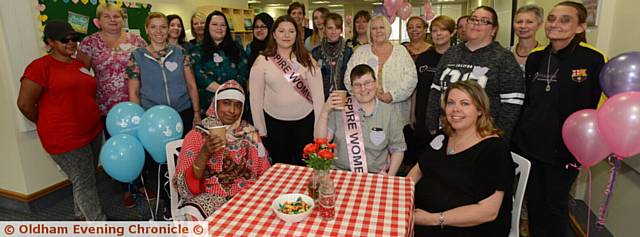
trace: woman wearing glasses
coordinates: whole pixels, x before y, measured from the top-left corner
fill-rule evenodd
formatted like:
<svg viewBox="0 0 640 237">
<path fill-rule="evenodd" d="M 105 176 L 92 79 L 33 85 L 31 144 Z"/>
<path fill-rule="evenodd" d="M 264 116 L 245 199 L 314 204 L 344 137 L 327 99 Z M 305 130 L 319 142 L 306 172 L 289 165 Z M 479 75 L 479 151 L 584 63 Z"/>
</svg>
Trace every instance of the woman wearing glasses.
<svg viewBox="0 0 640 237">
<path fill-rule="evenodd" d="M 334 141 L 337 145 L 336 152 L 338 159 L 333 163 L 339 169 L 363 173 L 377 173 L 394 176 L 401 164 L 406 146 L 402 131 L 402 125 L 398 119 L 398 114 L 392 105 L 380 102 L 376 97 L 377 87 L 375 72 L 371 67 L 365 64 L 361 64 L 354 67 L 350 72 L 352 95 L 349 103 L 344 106 L 341 97 L 336 93 L 332 93 L 324 105 L 314 131 L 315 138 L 327 138 Z M 388 163 L 387 156 L 391 153 L 391 163 Z M 354 138 L 361 139 L 361 142 L 354 142 Z"/>
<path fill-rule="evenodd" d="M 17 102 L 18 107 L 24 116 L 31 121 L 37 124 L 37 132 L 44 148 L 67 176 L 72 183 L 76 220 L 99 221 L 105 221 L 106 217 L 101 208 L 95 181 L 95 171 L 102 139 L 101 133 L 103 128 L 100 118 L 100 112 L 95 98 L 97 83 L 91 72 L 78 60 L 74 59 L 80 34 L 74 31 L 69 23 L 62 21 L 48 20 L 44 32 L 44 41 L 50 49 L 49 54 L 35 60 L 27 66 L 21 80 L 20 90 Z"/>
<path fill-rule="evenodd" d="M 447 86 L 458 81 L 473 80 L 483 87 L 490 99 L 492 116 L 498 128 L 503 131 L 505 141 L 509 141 L 524 99 L 525 84 L 522 71 L 511 53 L 494 40 L 499 28 L 497 15 L 493 7 L 481 6 L 474 10 L 468 20 L 466 36 L 467 42 L 454 46 L 444 54 L 438 66 L 430 92 L 426 115 L 426 125 L 429 132 L 433 133 L 439 129 L 441 122 L 438 118 L 441 112 L 440 105 L 442 91 L 446 90 Z"/>
<path fill-rule="evenodd" d="M 527 190 L 527 199 L 529 219 L 529 229 L 531 236 L 565 236 L 568 217 L 568 202 L 569 192 L 578 174 L 578 170 L 573 168 L 576 163 L 575 157 L 569 152 L 561 136 L 561 128 L 566 118 L 576 111 L 584 109 L 596 109 L 600 96 L 599 73 L 607 58 L 601 51 L 586 43 L 586 22 L 587 11 L 581 3 L 566 1 L 557 4 L 551 9 L 545 24 L 545 32 L 550 44 L 544 48 L 539 48 L 530 54 L 526 64 L 525 72 L 527 80 L 527 95 L 522 114 L 515 131 L 512 146 L 515 151 L 531 161 L 531 169 Z"/>
</svg>

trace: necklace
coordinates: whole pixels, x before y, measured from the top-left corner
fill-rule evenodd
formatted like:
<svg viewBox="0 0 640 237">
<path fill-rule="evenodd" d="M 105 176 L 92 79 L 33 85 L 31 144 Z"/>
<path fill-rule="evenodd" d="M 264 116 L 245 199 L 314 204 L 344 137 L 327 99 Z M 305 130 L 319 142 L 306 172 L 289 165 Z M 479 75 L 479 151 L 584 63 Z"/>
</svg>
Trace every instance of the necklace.
<svg viewBox="0 0 640 237">
<path fill-rule="evenodd" d="M 551 90 L 551 84 L 550 86 L 551 81 L 555 78 L 559 70 L 559 68 L 556 69 L 553 75 L 550 75 L 550 70 L 551 54 L 552 54 L 550 50 L 548 58 L 546 83 L 545 91 L 548 92 L 552 91 Z"/>
<path fill-rule="evenodd" d="M 520 55 L 518 52 L 518 48 L 520 48 L 520 42 L 518 42 L 514 50 L 516 55 L 519 57 L 525 58 L 523 57 L 528 57 L 529 53 L 528 53 L 525 55 Z M 537 48 L 539 45 L 539 44 L 536 40 L 536 46 L 533 48 Z"/>
</svg>

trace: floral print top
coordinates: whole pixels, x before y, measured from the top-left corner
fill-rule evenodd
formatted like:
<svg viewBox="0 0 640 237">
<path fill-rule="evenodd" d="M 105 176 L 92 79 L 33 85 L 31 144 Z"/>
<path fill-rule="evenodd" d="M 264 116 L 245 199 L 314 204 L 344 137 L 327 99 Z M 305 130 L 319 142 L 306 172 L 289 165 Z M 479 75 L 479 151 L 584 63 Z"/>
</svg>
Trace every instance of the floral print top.
<svg viewBox="0 0 640 237">
<path fill-rule="evenodd" d="M 241 55 L 240 59 L 238 63 L 234 63 L 222 50 L 215 52 L 211 60 L 207 61 L 204 60 L 204 50 L 202 44 L 196 44 L 190 51 L 193 72 L 195 76 L 197 85 L 201 108 L 208 108 L 215 94 L 214 92 L 211 92 L 206 89 L 211 83 L 215 82 L 221 84 L 230 80 L 235 80 L 246 89 L 246 84 L 249 71 L 247 58 Z M 236 46 L 241 49 L 241 46 Z"/>
<path fill-rule="evenodd" d="M 95 77 L 97 81 L 97 101 L 102 115 L 106 116 L 109 110 L 118 103 L 129 100 L 127 83 L 124 78 L 125 70 L 127 67 L 131 52 L 140 47 L 146 47 L 146 42 L 139 36 L 135 34 L 126 33 L 126 42 L 121 44 L 116 48 L 109 48 L 98 32 L 84 38 L 79 45 L 79 50 L 90 57 L 92 66 L 95 72 Z"/>
</svg>

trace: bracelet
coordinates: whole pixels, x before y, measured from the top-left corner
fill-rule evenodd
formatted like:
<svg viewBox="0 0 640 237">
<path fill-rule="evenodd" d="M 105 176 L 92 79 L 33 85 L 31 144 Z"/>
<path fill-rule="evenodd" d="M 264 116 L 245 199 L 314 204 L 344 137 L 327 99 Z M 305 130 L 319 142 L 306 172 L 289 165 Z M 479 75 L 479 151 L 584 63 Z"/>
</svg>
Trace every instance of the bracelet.
<svg viewBox="0 0 640 237">
<path fill-rule="evenodd" d="M 439 224 L 441 229 L 445 228 L 444 227 L 444 223 L 445 221 L 444 216 L 444 212 L 440 212 L 439 215 Z"/>
<path fill-rule="evenodd" d="M 192 166 L 195 170 L 203 170 L 203 168 L 198 166 L 196 166 L 198 165 L 194 162 Z"/>
</svg>

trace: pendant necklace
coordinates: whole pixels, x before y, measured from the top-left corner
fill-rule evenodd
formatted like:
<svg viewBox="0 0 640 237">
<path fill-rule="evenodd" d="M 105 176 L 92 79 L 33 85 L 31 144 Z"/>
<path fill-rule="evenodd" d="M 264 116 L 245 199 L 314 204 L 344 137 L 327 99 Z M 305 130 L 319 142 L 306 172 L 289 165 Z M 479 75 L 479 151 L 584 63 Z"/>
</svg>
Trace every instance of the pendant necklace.
<svg viewBox="0 0 640 237">
<path fill-rule="evenodd" d="M 548 92 L 552 91 L 551 90 L 551 86 L 550 84 L 553 79 L 554 78 L 555 78 L 558 72 L 559 68 L 556 69 L 553 75 L 550 75 L 550 70 L 551 54 L 553 53 L 549 52 L 548 62 L 547 69 L 547 74 L 545 91 Z"/>
</svg>

